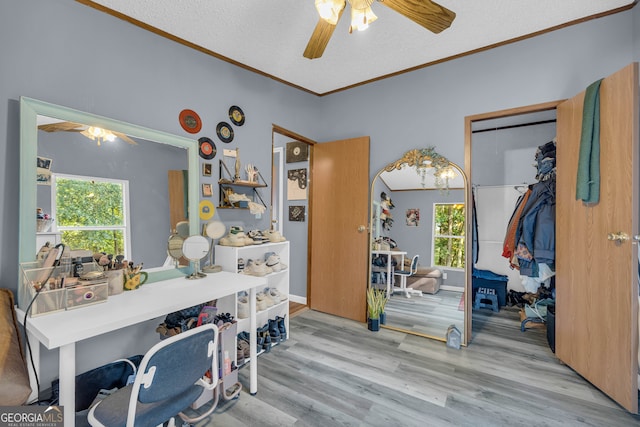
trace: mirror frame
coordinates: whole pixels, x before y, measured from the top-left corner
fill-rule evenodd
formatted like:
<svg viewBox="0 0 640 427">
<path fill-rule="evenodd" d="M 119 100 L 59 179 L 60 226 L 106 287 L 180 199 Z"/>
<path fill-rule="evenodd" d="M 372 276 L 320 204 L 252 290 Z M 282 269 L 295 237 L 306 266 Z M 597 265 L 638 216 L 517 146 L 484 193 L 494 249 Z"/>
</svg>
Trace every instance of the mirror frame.
<svg viewBox="0 0 640 427">
<path fill-rule="evenodd" d="M 467 175 L 463 169 L 455 163 L 448 161 L 448 166 L 452 167 L 462 176 L 464 183 L 465 223 L 465 266 L 464 301 L 465 305 L 463 322 L 465 330 L 462 334 L 462 346 L 467 346 L 468 342 L 467 328 L 470 328 L 470 299 L 469 295 L 471 294 L 470 281 L 472 263 L 470 254 L 472 250 L 472 239 L 468 238 L 472 233 L 471 215 L 469 211 L 470 198 L 469 183 Z M 414 166 L 427 160 L 432 160 L 430 156 L 418 156 L 416 152 L 420 153 L 421 149 L 415 149 L 405 152 L 401 158 L 388 164 L 377 172 L 371 181 L 370 192 L 369 245 L 368 251 L 370 257 L 373 244 L 374 214 L 373 203 L 374 187 L 377 180 L 383 172 L 390 172 L 397 169 L 401 169 L 405 165 L 410 166 Z M 446 342 L 446 337 L 442 337 L 419 333 L 387 325 L 380 325 L 384 328 L 399 331 L 440 341 Z M 368 281 L 367 290 L 370 286 L 371 282 L 372 266 L 370 261 L 368 264 Z"/>
<path fill-rule="evenodd" d="M 96 126 L 150 141 L 186 149 L 188 161 L 188 208 L 190 213 L 189 228 L 190 235 L 199 234 L 199 222 L 197 218 L 199 199 L 199 165 L 197 141 L 187 138 L 117 120 L 22 96 L 20 100 L 20 179 L 19 190 L 20 194 L 19 209 L 19 263 L 36 260 L 36 217 L 37 197 L 36 166 L 38 139 L 37 116 L 41 115 L 63 120 Z M 149 282 L 184 276 L 184 272 L 174 268 L 163 268 L 148 269 Z"/>
</svg>

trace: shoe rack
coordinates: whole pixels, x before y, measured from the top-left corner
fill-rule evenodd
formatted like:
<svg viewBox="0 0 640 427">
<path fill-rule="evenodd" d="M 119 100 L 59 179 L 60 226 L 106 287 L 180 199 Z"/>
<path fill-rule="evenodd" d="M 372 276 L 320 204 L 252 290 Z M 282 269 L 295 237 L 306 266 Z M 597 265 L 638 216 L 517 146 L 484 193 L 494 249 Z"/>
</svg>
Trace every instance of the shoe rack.
<svg viewBox="0 0 640 427">
<path fill-rule="evenodd" d="M 223 271 L 234 272 L 241 274 L 246 274 L 238 271 L 238 260 L 242 259 L 246 265 L 249 259 L 265 259 L 265 254 L 274 253 L 280 257 L 280 263 L 287 267 L 280 271 L 267 274 L 267 287 L 277 289 L 279 293 L 287 298 L 272 305 L 263 310 L 257 310 L 256 324 L 259 329 L 270 320 L 279 317 L 284 317 L 287 334 L 289 338 L 289 276 L 289 269 L 290 247 L 288 241 L 275 243 L 267 243 L 238 247 L 215 245 L 215 263 L 221 266 Z M 237 320 L 237 332 L 249 332 L 249 318 L 242 319 L 238 317 L 237 296 L 232 307 L 227 306 L 228 302 L 223 306 L 223 311 L 232 313 Z"/>
</svg>

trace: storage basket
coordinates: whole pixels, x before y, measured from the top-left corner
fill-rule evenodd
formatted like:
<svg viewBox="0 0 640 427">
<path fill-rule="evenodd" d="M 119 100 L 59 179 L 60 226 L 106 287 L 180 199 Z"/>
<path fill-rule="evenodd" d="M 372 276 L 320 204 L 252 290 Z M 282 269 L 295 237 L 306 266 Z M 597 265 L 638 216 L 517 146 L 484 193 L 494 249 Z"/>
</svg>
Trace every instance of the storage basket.
<svg viewBox="0 0 640 427">
<path fill-rule="evenodd" d="M 36 230 L 38 232 L 48 232 L 53 222 L 53 219 L 37 219 Z"/>
<path fill-rule="evenodd" d="M 108 283 L 107 278 L 89 281 L 78 280 L 74 278 L 73 286 L 68 286 L 57 289 L 51 289 L 46 287 L 38 293 L 36 289 L 40 286 L 46 285 L 50 278 L 62 277 L 62 267 L 58 266 L 43 268 L 40 261 L 20 263 L 21 277 L 18 299 L 20 309 L 26 310 L 37 293 L 37 297 L 33 302 L 30 311 L 32 317 L 94 304 L 107 301 L 108 295 Z M 95 262 L 83 263 L 83 269 L 85 273 L 92 271 L 102 271 L 101 267 Z"/>
</svg>

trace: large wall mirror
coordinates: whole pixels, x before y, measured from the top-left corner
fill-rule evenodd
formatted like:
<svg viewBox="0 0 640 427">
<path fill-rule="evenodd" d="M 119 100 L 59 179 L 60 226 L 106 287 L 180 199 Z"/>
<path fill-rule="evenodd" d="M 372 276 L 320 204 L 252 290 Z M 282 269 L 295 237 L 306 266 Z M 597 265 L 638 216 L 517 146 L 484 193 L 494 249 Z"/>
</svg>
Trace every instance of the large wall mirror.
<svg viewBox="0 0 640 427">
<path fill-rule="evenodd" d="M 168 189 L 168 170 L 187 170 L 188 193 L 186 211 L 198 213 L 198 163 L 197 144 L 194 140 L 120 121 L 28 98 L 22 97 L 20 101 L 21 115 L 20 188 L 20 262 L 34 261 L 38 249 L 36 207 L 47 213 L 60 208 L 51 194 L 57 180 L 67 178 L 92 177 L 93 181 L 114 180 L 125 184 L 128 202 L 124 214 L 129 228 L 130 240 L 121 248 L 127 257 L 137 263 L 143 262 L 145 269 L 150 271 L 150 281 L 181 275 L 172 268 L 163 268 L 167 255 L 167 242 L 171 231 Z M 117 137 L 111 142 L 109 137 L 92 137 L 87 132 L 90 127 L 108 130 Z M 192 215 L 189 228 L 190 234 L 198 234 L 198 219 Z M 46 166 L 50 175 L 44 173 L 38 166 Z M 54 217 L 52 231 L 59 231 Z"/>
<path fill-rule="evenodd" d="M 436 153 L 432 148 L 410 150 L 401 158 L 391 163 L 378 172 L 371 184 L 370 257 L 370 286 L 385 291 L 387 298 L 385 309 L 386 321 L 384 327 L 444 341 L 450 326 L 454 324 L 461 334 L 462 344 L 466 346 L 465 329 L 465 304 L 467 236 L 466 211 L 467 206 L 466 177 L 462 169 Z M 417 268 L 411 271 L 411 261 L 417 257 Z M 410 272 L 407 277 L 402 278 L 401 271 Z"/>
</svg>

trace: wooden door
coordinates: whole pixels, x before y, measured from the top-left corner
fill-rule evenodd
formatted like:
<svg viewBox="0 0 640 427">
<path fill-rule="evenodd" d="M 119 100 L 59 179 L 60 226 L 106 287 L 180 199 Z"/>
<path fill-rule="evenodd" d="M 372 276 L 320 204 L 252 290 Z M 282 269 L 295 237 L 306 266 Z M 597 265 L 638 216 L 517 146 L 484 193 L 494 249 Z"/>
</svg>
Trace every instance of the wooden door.
<svg viewBox="0 0 640 427">
<path fill-rule="evenodd" d="M 318 144 L 313 147 L 310 193 L 310 219 L 311 220 L 308 305 L 311 309 L 362 322 L 366 320 L 366 294 L 368 267 L 368 232 L 357 229 L 368 224 L 369 150 L 369 136 Z"/>
<path fill-rule="evenodd" d="M 556 243 L 557 294 L 556 315 L 556 353 L 561 360 L 633 414 L 638 412 L 638 324 L 637 245 L 630 237 L 638 234 L 638 206 L 639 198 L 638 169 L 638 65 L 632 64 L 603 80 L 600 91 L 601 132 L 600 145 L 600 202 L 589 207 L 576 200 L 576 178 L 581 129 L 584 92 L 560 104 L 557 116 L 557 182 Z M 631 239 L 619 242 L 608 240 L 609 233 L 625 232 Z"/>
</svg>

